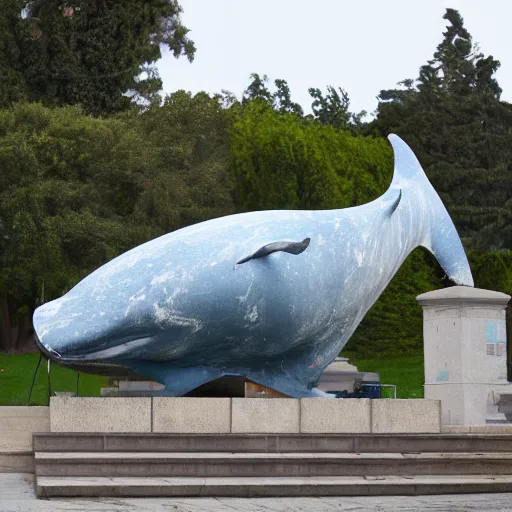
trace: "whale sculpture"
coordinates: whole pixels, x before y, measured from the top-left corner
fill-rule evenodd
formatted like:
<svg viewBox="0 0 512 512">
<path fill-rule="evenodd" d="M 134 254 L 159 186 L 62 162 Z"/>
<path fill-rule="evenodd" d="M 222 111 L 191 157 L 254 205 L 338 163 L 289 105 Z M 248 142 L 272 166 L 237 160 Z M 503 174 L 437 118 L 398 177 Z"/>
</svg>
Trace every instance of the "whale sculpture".
<svg viewBox="0 0 512 512">
<path fill-rule="evenodd" d="M 457 232 L 446 210 L 410 148 L 397 135 L 389 135 L 395 157 L 394 175 L 389 189 L 379 198 L 365 205 L 346 209 L 317 211 L 261 211 L 228 216 L 196 224 L 165 235 L 126 252 L 93 272 L 62 297 L 41 306 L 35 311 L 33 320 L 39 349 L 53 361 L 83 371 L 116 375 L 135 374 L 165 384 L 164 395 L 180 396 L 203 384 L 223 376 L 239 376 L 294 397 L 323 396 L 323 392 L 314 387 L 326 366 L 333 361 L 408 255 L 420 245 L 433 253 L 449 278 L 459 285 L 474 286 L 469 265 Z"/>
</svg>

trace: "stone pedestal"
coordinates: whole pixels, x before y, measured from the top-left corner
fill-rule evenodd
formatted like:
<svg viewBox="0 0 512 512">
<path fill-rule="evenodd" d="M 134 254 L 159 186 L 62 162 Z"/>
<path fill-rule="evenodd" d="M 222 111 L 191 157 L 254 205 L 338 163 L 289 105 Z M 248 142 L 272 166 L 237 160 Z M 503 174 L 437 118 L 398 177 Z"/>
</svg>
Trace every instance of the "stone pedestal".
<svg viewBox="0 0 512 512">
<path fill-rule="evenodd" d="M 422 294 L 416 298 L 423 308 L 424 322 L 425 398 L 442 400 L 442 419 L 444 425 L 485 425 L 488 411 L 496 404 L 494 395 L 509 388 L 507 372 L 505 308 L 510 298 L 507 294 L 475 288 L 457 286 Z"/>
<path fill-rule="evenodd" d="M 441 433 L 441 403 L 437 400 L 347 399 L 325 398 L 223 398 L 165 397 L 141 398 L 113 397 L 109 398 L 89 397 L 52 397 L 50 401 L 50 432 L 87 433 L 152 433 L 193 434 L 308 434 L 433 433 Z M 0 422 L 2 418 L 2 408 L 0 408 Z"/>
</svg>

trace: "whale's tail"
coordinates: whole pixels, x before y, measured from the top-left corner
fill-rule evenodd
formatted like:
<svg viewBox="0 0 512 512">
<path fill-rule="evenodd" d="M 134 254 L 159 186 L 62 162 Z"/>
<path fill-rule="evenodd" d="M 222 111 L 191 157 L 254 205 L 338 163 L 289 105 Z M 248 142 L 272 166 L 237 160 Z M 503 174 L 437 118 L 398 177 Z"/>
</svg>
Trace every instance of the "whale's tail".
<svg viewBox="0 0 512 512">
<path fill-rule="evenodd" d="M 436 258 L 448 277 L 458 285 L 473 286 L 474 284 L 469 264 L 460 239 L 455 227 L 444 205 L 435 190 L 430 183 L 419 162 L 409 146 L 397 135 L 391 134 L 388 138 L 393 147 L 395 159 L 395 166 L 393 179 L 390 188 L 400 190 L 405 196 L 412 195 L 409 199 L 412 208 L 418 210 L 415 216 L 417 224 L 421 224 L 422 239 L 419 244 L 429 250 Z"/>
</svg>

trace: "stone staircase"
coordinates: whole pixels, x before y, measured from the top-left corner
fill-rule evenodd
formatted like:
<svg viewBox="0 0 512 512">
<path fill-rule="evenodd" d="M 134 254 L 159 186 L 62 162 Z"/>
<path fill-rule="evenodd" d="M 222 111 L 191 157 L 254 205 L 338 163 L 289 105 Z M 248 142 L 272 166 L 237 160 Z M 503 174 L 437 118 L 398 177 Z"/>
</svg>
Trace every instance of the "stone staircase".
<svg viewBox="0 0 512 512">
<path fill-rule="evenodd" d="M 102 497 L 135 496 L 154 497 L 217 496 L 252 497 L 275 496 L 405 495 L 486 492 L 512 492 L 512 435 L 436 434 L 223 434 L 84 434 L 48 433 L 34 435 L 36 490 L 38 497 Z"/>
</svg>

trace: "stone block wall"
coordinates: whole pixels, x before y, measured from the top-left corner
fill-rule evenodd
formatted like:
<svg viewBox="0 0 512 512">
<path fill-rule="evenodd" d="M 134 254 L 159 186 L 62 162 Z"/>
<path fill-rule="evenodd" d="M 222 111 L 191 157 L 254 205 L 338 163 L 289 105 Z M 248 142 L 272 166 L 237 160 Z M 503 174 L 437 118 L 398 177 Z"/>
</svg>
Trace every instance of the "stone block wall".
<svg viewBox="0 0 512 512">
<path fill-rule="evenodd" d="M 173 398 L 169 397 L 149 398 L 102 398 L 52 397 L 50 405 L 51 432 L 134 432 L 218 434 L 288 433 L 441 433 L 441 411 L 440 400 L 388 400 L 317 398 L 294 399 L 290 398 Z"/>
<path fill-rule="evenodd" d="M 40 432 L 42 433 L 50 431 L 50 411 L 48 407 L 0 407 L 0 473 L 9 472 L 33 472 L 32 439 L 33 432 Z"/>
</svg>

